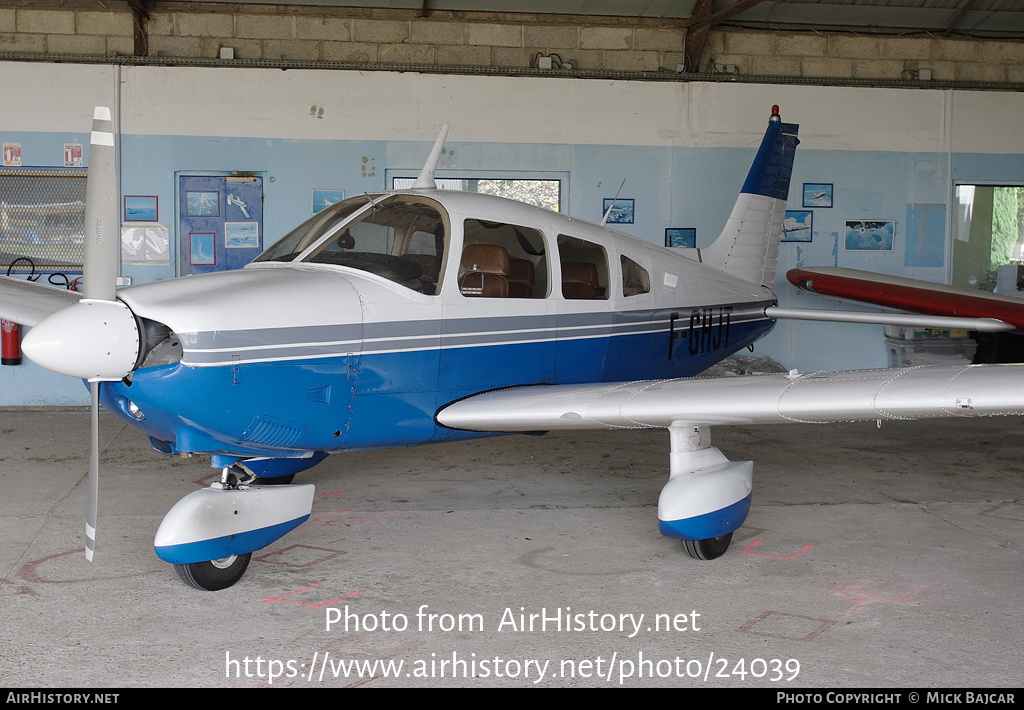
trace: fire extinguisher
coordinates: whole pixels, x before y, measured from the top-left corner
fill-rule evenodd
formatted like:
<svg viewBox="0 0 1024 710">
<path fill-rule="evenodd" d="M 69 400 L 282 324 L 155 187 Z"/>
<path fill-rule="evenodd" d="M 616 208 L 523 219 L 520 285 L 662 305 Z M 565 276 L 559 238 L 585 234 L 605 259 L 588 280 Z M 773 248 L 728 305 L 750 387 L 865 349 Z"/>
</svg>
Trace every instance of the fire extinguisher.
<svg viewBox="0 0 1024 710">
<path fill-rule="evenodd" d="M 0 339 L 0 349 L 1 353 L 0 364 L 5 365 L 20 365 L 22 361 L 21 350 L 21 333 L 19 324 L 5 319 L 0 319 L 0 331 L 2 331 L 2 339 Z M 22 261 L 26 261 L 32 270 L 28 277 L 28 281 L 34 281 L 35 271 L 35 266 L 33 261 L 27 257 L 19 257 L 10 263 L 6 271 L 7 276 L 10 276 L 15 266 Z"/>
<path fill-rule="evenodd" d="M 21 353 L 21 336 L 19 324 L 5 319 L 0 319 L 0 330 L 2 330 L 2 365 L 20 365 L 22 360 Z"/>
</svg>

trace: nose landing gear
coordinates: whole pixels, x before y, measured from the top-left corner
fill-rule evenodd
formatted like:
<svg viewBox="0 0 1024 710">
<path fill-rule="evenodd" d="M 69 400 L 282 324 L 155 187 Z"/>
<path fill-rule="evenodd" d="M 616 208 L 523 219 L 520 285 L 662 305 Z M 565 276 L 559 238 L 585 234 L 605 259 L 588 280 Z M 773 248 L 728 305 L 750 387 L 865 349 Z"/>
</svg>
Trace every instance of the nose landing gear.
<svg viewBox="0 0 1024 710">
<path fill-rule="evenodd" d="M 315 489 L 311 484 L 258 486 L 259 478 L 244 466 L 232 464 L 224 468 L 220 480 L 209 487 L 192 492 L 179 501 L 166 515 L 157 532 L 155 546 L 156 553 L 163 560 L 173 564 L 177 575 L 187 586 L 206 591 L 218 591 L 234 585 L 245 573 L 253 552 L 268 546 L 309 518 Z"/>
</svg>

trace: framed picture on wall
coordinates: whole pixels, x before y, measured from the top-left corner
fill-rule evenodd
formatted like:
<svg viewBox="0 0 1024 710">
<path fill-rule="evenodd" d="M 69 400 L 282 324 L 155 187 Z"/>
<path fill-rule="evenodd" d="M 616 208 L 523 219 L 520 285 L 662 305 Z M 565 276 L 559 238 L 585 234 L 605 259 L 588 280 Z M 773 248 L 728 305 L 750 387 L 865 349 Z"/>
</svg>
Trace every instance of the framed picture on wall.
<svg viewBox="0 0 1024 710">
<path fill-rule="evenodd" d="M 787 210 L 784 217 L 782 242 L 812 242 L 813 212 L 809 210 Z"/>
<path fill-rule="evenodd" d="M 186 215 L 189 217 L 214 217 L 220 215 L 219 204 L 220 206 L 220 193 L 216 191 L 190 190 L 186 192 L 185 206 L 186 204 Z"/>
<path fill-rule="evenodd" d="M 634 224 L 634 199 L 630 198 L 603 198 L 602 217 L 611 208 L 607 223 Z"/>
<path fill-rule="evenodd" d="M 696 232 L 696 228 L 666 228 L 665 233 L 665 247 L 690 248 L 695 248 Z"/>
<path fill-rule="evenodd" d="M 158 196 L 150 196 L 125 195 L 124 198 L 123 221 L 128 222 L 158 222 Z"/>
<path fill-rule="evenodd" d="M 216 255 L 215 246 L 216 234 L 211 232 L 197 232 L 189 234 L 189 256 L 191 265 L 216 265 Z"/>
<path fill-rule="evenodd" d="M 341 189 L 312 189 L 312 213 L 315 214 L 332 205 L 345 199 L 345 190 Z"/>
<path fill-rule="evenodd" d="M 256 248 L 260 246 L 259 237 L 259 226 L 257 222 L 225 222 L 225 248 Z"/>
<path fill-rule="evenodd" d="M 844 224 L 844 249 L 848 251 L 860 250 L 875 251 L 893 251 L 895 227 L 895 220 L 858 220 L 846 220 Z"/>
<path fill-rule="evenodd" d="M 806 207 L 829 208 L 833 208 L 833 184 L 829 183 L 803 183 L 803 197 L 802 206 Z"/>
</svg>

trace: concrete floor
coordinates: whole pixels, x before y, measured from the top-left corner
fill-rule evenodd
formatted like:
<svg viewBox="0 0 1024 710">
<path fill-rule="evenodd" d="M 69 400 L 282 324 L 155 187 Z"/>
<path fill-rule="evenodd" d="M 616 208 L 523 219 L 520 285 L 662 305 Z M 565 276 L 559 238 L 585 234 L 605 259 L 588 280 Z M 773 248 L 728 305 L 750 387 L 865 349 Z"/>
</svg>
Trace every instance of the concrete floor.
<svg viewBox="0 0 1024 710">
<path fill-rule="evenodd" d="M 207 460 L 167 458 L 152 451 L 142 436 L 106 415 L 101 419 L 103 459 L 97 556 L 90 565 L 82 555 L 89 414 L 82 412 L 1 412 L 0 417 L 0 572 L 0 678 L 11 687 L 258 686 L 677 686 L 801 688 L 880 687 L 1014 687 L 1024 675 L 1021 605 L 1024 600 L 1024 440 L 1021 419 L 914 423 L 718 428 L 713 440 L 731 460 L 755 460 L 754 504 L 747 522 L 723 559 L 697 562 L 657 532 L 656 501 L 667 476 L 667 432 L 655 431 L 504 437 L 468 443 L 334 456 L 301 478 L 318 486 L 312 520 L 255 556 L 246 576 L 232 589 L 215 593 L 188 589 L 152 551 L 153 536 L 166 510 L 213 475 Z M 585 629 L 520 628 L 520 614 L 572 615 Z M 381 664 L 359 674 L 349 663 L 402 662 L 397 678 Z M 347 609 L 351 620 L 326 627 L 329 614 Z"/>
</svg>

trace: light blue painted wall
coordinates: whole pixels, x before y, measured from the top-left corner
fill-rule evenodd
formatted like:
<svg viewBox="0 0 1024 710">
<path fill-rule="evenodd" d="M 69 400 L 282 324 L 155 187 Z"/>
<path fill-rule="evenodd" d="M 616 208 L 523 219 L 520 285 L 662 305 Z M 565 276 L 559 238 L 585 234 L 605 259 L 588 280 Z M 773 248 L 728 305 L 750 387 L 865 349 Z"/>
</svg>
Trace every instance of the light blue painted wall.
<svg viewBox="0 0 1024 710">
<path fill-rule="evenodd" d="M 566 204 L 573 216 L 599 222 L 602 198 L 613 196 L 625 177 L 622 197 L 635 199 L 636 223 L 619 228 L 653 243 L 662 244 L 666 227 L 696 227 L 700 247 L 712 242 L 728 215 L 753 156 L 754 148 L 509 143 L 452 141 L 452 168 L 440 170 L 439 176 L 458 175 L 462 170 L 568 175 Z M 786 270 L 801 265 L 837 265 L 894 274 L 905 273 L 902 232 L 908 202 L 945 204 L 949 199 L 953 179 L 1024 181 L 1024 160 L 1019 156 L 852 150 L 799 149 L 789 209 L 802 209 L 800 189 L 803 182 L 833 182 L 834 208 L 815 210 L 812 244 L 782 244 L 776 287 L 782 306 L 835 307 L 826 300 L 796 291 L 784 280 Z M 171 226 L 172 239 L 176 239 L 176 174 L 183 172 L 254 171 L 265 175 L 265 244 L 270 244 L 311 214 L 310 193 L 313 188 L 344 188 L 349 195 L 386 188 L 386 171 L 417 172 L 431 144 L 423 141 L 296 140 L 276 138 L 145 135 L 121 135 L 121 193 L 159 196 L 160 222 Z M 795 323 L 782 323 L 756 347 L 756 354 L 768 354 L 787 366 L 801 369 L 873 367 L 886 365 L 881 327 Z M 89 398 L 82 384 L 27 365 L 0 368 L 0 405 L 86 405 Z M 844 220 L 856 218 L 893 219 L 898 225 L 893 252 L 846 252 L 836 240 L 841 237 Z M 84 134 L 20 132 L 3 134 L 4 140 L 22 142 L 26 165 L 58 165 L 64 142 L 88 142 Z M 175 266 L 130 264 L 122 270 L 136 284 L 175 276 Z M 912 270 L 913 277 L 944 281 L 946 265 Z"/>
</svg>

